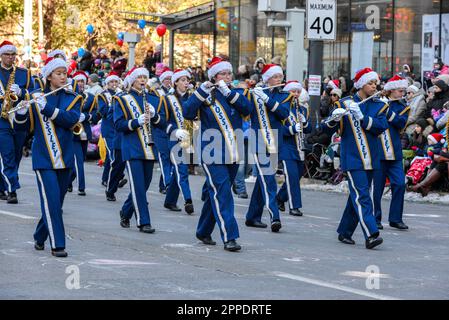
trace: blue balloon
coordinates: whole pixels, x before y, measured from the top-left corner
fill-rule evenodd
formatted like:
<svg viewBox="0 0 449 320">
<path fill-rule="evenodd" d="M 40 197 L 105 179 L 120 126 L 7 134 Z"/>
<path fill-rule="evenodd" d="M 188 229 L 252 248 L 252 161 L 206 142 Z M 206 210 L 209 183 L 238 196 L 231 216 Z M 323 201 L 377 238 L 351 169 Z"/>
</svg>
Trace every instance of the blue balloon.
<svg viewBox="0 0 449 320">
<path fill-rule="evenodd" d="M 31 46 L 25 46 L 24 49 L 25 52 L 29 54 L 31 51 Z"/>
<path fill-rule="evenodd" d="M 123 40 L 124 40 L 124 32 L 119 32 L 118 35 L 118 39 Z"/>
<path fill-rule="evenodd" d="M 86 29 L 89 34 L 92 34 L 94 30 L 94 27 L 90 24 L 88 25 L 87 25 Z"/>
<path fill-rule="evenodd" d="M 81 47 L 82 48 L 78 48 L 78 55 L 79 57 L 83 57 L 85 53 L 85 49 Z"/>
<path fill-rule="evenodd" d="M 144 29 L 146 25 L 146 21 L 142 19 L 140 19 L 139 21 L 138 19 L 138 24 L 139 28 Z"/>
</svg>

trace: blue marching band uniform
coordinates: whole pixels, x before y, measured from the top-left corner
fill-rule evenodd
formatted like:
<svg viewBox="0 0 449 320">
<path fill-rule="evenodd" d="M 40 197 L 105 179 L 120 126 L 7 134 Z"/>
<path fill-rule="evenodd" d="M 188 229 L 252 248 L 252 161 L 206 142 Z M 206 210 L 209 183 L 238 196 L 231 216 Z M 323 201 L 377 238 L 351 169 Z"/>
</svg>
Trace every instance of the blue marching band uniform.
<svg viewBox="0 0 449 320">
<path fill-rule="evenodd" d="M 20 161 L 22 157 L 22 151 L 27 135 L 27 131 L 16 127 L 11 119 L 0 117 L 0 172 L 0 198 L 14 204 L 18 203 L 16 191 L 20 188 L 18 172 Z M 5 68 L 2 64 L 0 67 L 0 106 L 3 111 L 4 96 L 7 89 L 9 80 L 12 72 L 15 72 L 14 79 L 14 85 L 19 87 L 20 93 L 15 95 L 19 98 L 17 102 L 12 102 L 11 108 L 22 100 L 27 98 L 27 96 L 34 88 L 34 81 L 32 80 L 30 71 L 26 69 L 18 67 Z"/>
<path fill-rule="evenodd" d="M 280 148 L 280 161 L 282 159 L 285 178 L 285 182 L 277 193 L 278 203 L 284 204 L 288 200 L 291 215 L 302 216 L 302 212 L 299 210 L 302 206 L 300 182 L 304 169 L 304 147 L 303 134 L 311 133 L 312 127 L 309 122 L 309 111 L 307 107 L 300 104 L 297 99 L 292 99 L 290 106 L 290 114 L 283 129 L 283 142 Z M 302 123 L 303 119 L 307 121 Z"/>
<path fill-rule="evenodd" d="M 118 96 L 114 96 L 113 108 L 114 110 L 114 122 L 116 130 L 121 134 L 121 142 L 122 158 L 126 163 L 130 184 L 131 191 L 120 212 L 122 227 L 129 228 L 129 221 L 135 212 L 136 215 L 137 225 L 141 232 L 152 233 L 156 230 L 152 228 L 146 193 L 150 185 L 152 178 L 154 163 L 156 160 L 156 152 L 154 145 L 150 145 L 142 126 L 139 122 L 139 117 L 145 112 L 145 103 L 149 103 L 156 110 L 162 110 L 160 114 L 156 112 L 154 117 L 151 118 L 151 127 L 158 127 L 164 131 L 166 128 L 165 115 L 163 111 L 160 107 L 162 103 L 162 99 L 152 94 L 147 93 L 144 89 L 138 90 L 131 88 L 128 93 Z M 149 74 L 140 68 L 136 68 L 133 72 L 137 74 Z M 132 79 L 128 81 L 132 86 Z"/>
<path fill-rule="evenodd" d="M 389 220 L 390 226 L 400 229 L 409 229 L 404 223 L 402 219 L 404 204 L 404 197 L 406 189 L 401 139 L 401 134 L 407 123 L 410 109 L 403 100 L 389 102 L 389 107 L 386 115 L 388 122 L 388 129 L 381 133 L 379 137 L 381 148 L 380 152 L 381 156 L 380 166 L 380 170 L 376 171 L 374 179 L 374 207 L 376 220 L 378 227 L 382 228 L 381 220 L 382 214 L 381 202 L 387 177 L 389 177 L 392 195 L 389 213 Z"/>
</svg>

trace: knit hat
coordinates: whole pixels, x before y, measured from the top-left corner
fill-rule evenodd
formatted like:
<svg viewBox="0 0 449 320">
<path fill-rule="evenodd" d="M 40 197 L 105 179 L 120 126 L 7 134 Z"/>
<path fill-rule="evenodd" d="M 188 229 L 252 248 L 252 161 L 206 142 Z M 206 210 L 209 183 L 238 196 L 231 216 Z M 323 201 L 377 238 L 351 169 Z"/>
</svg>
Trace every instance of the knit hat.
<svg viewBox="0 0 449 320">
<path fill-rule="evenodd" d="M 173 86 L 175 82 L 181 78 L 185 76 L 186 77 L 190 79 L 191 78 L 191 74 L 186 70 L 180 69 L 176 69 L 173 74 L 171 79 L 172 83 Z"/>
<path fill-rule="evenodd" d="M 432 142 L 432 144 L 440 143 L 444 144 L 445 142 L 444 136 L 442 134 L 438 133 L 435 133 L 431 134 L 427 137 L 429 142 Z"/>
<path fill-rule="evenodd" d="M 407 89 L 407 91 L 410 91 L 414 93 L 414 94 L 418 93 L 419 89 L 417 86 L 413 85 L 409 86 Z"/>
<path fill-rule="evenodd" d="M 288 81 L 285 86 L 283 90 L 284 91 L 288 92 L 294 90 L 302 90 L 303 87 L 299 81 L 293 80 L 295 81 Z"/>
<path fill-rule="evenodd" d="M 41 72 L 43 79 L 47 79 L 47 78 L 55 69 L 60 68 L 65 68 L 65 70 L 67 70 L 67 66 L 65 61 L 63 59 L 50 57 L 45 61 L 45 65 L 42 68 Z"/>
<path fill-rule="evenodd" d="M 149 72 L 146 68 L 142 67 L 133 67 L 128 73 L 127 78 L 128 76 L 128 84 L 132 86 L 139 76 L 147 76 L 145 77 L 149 78 Z"/>
<path fill-rule="evenodd" d="M 224 61 L 224 60 L 218 57 L 213 57 L 208 67 L 209 67 L 208 74 L 209 80 L 211 80 L 219 73 L 226 70 L 232 72 L 233 70 L 232 66 L 228 61 Z"/>
<path fill-rule="evenodd" d="M 167 67 L 165 67 L 162 71 L 162 72 L 159 77 L 160 82 L 163 82 L 166 78 L 171 77 L 173 76 L 173 72 Z"/>
<path fill-rule="evenodd" d="M 85 81 L 86 85 L 88 81 L 88 75 L 83 71 L 80 70 L 74 73 L 72 79 L 73 77 L 73 80 L 81 81 L 79 80 Z"/>
<path fill-rule="evenodd" d="M 265 65 L 262 71 L 262 78 L 265 83 L 276 74 L 282 74 L 283 76 L 283 71 L 281 67 L 277 65 L 273 64 L 269 64 Z"/>
<path fill-rule="evenodd" d="M 426 122 L 428 121 L 422 118 L 420 118 L 414 122 L 424 130 L 429 124 L 430 123 Z"/>
<path fill-rule="evenodd" d="M 449 87 L 448 86 L 443 80 L 438 80 L 433 84 L 438 87 L 443 91 L 449 90 L 448 89 Z"/>
<path fill-rule="evenodd" d="M 100 82 L 100 79 L 98 75 L 94 73 L 92 74 L 90 74 L 89 77 L 92 83 L 96 83 Z"/>
<path fill-rule="evenodd" d="M 113 71 L 109 73 L 105 80 L 105 84 L 107 85 L 110 81 L 114 81 L 115 80 L 121 82 L 121 80 L 118 74 L 114 71 Z"/>
<path fill-rule="evenodd" d="M 340 81 L 336 79 L 334 80 L 330 80 L 327 85 L 327 87 L 329 87 L 333 89 L 339 89 L 340 85 Z"/>
<path fill-rule="evenodd" d="M 335 94 L 340 98 L 342 97 L 342 90 L 340 89 L 334 89 L 329 93 L 332 94 L 330 95 Z"/>
<path fill-rule="evenodd" d="M 356 89 L 360 89 L 364 86 L 370 82 L 374 80 L 379 81 L 379 77 L 377 73 L 371 69 L 372 68 L 367 67 L 356 72 L 356 74 L 354 80 L 354 86 Z"/>
<path fill-rule="evenodd" d="M 60 55 L 64 58 L 61 58 L 66 61 L 67 59 L 67 57 L 64 51 L 59 49 L 56 49 L 54 50 L 49 53 L 48 52 L 48 57 L 55 57 L 56 55 Z"/>
<path fill-rule="evenodd" d="M 395 77 L 390 78 L 387 82 L 384 87 L 384 90 L 388 91 L 398 89 L 404 89 L 408 87 L 408 81 L 398 75 L 393 76 Z"/>
<path fill-rule="evenodd" d="M 1 55 L 7 52 L 12 52 L 17 53 L 17 49 L 13 44 L 13 43 L 7 40 L 4 40 L 0 45 L 0 55 Z"/>
</svg>

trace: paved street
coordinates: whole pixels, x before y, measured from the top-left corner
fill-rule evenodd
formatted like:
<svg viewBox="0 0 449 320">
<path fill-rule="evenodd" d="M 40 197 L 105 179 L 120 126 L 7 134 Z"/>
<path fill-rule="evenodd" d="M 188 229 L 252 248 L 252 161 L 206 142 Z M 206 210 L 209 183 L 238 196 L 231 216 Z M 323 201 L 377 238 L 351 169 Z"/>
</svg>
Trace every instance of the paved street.
<svg viewBox="0 0 449 320">
<path fill-rule="evenodd" d="M 155 170 L 149 194 L 151 218 L 157 233 L 148 235 L 138 232 L 133 220 L 131 229 L 122 229 L 119 225 L 119 210 L 129 190 L 129 185 L 119 191 L 116 202 L 107 202 L 100 181 L 101 169 L 91 162 L 86 165 L 87 179 L 87 197 L 80 197 L 74 192 L 66 197 L 64 212 L 69 258 L 57 259 L 51 256 L 48 241 L 45 251 L 34 251 L 32 237 L 40 212 L 40 208 L 36 183 L 30 159 L 24 159 L 19 173 L 22 188 L 19 192 L 20 205 L 7 205 L 5 201 L 0 203 L 0 298 L 9 299 L 227 299 L 449 299 L 449 209 L 443 205 L 405 203 L 406 221 L 411 231 L 401 232 L 386 226 L 382 234 L 385 243 L 377 249 L 370 251 L 365 249 L 363 237 L 359 227 L 354 237 L 357 246 L 344 245 L 337 241 L 335 232 L 347 195 L 304 190 L 303 197 L 305 217 L 294 217 L 282 214 L 283 229 L 277 235 L 265 230 L 244 227 L 244 217 L 250 200 L 236 199 L 236 214 L 240 229 L 242 251 L 238 253 L 224 252 L 221 241 L 214 247 L 204 246 L 193 236 L 201 207 L 200 192 L 204 177 L 198 175 L 190 178 L 196 213 L 192 216 L 163 209 L 163 196 L 156 191 L 160 172 Z M 68 266 L 78 266 L 80 289 L 69 290 L 65 283 L 74 268 Z M 379 271 L 378 277 L 373 277 L 370 269 Z M 216 229 L 213 238 L 219 240 L 219 235 Z"/>
</svg>

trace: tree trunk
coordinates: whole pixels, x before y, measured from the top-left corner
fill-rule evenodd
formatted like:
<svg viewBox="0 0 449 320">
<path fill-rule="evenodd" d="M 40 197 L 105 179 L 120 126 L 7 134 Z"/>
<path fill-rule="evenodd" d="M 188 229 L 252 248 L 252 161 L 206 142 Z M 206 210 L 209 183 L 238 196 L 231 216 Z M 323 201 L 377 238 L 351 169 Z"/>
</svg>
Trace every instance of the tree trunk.
<svg viewBox="0 0 449 320">
<path fill-rule="evenodd" d="M 52 28 L 54 19 L 56 14 L 56 10 L 57 0 L 44 0 L 44 15 L 43 19 L 44 27 L 44 34 L 46 42 L 45 47 L 47 49 L 51 49 L 52 47 Z"/>
</svg>

